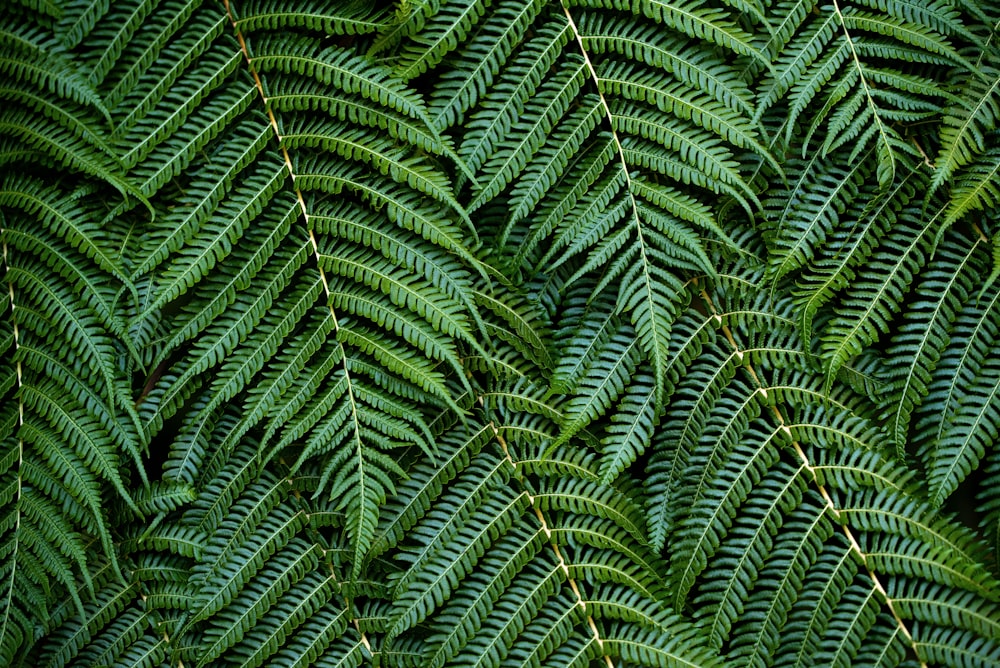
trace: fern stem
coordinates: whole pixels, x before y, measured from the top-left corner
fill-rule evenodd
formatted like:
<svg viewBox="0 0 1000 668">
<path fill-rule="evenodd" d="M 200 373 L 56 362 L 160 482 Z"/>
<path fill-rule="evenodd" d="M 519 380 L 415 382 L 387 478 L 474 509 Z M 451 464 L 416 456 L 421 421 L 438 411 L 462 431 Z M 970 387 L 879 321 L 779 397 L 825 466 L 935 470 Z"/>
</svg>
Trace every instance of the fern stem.
<svg viewBox="0 0 1000 668">
<path fill-rule="evenodd" d="M 989 242 L 989 239 L 983 231 L 981 227 L 977 222 L 973 221 L 970 225 L 977 236 L 976 246 L 980 243 L 985 243 Z"/>
<path fill-rule="evenodd" d="M 978 72 L 981 68 L 984 59 L 992 51 L 988 48 L 1000 29 L 1000 19 L 994 23 L 977 58 L 975 70 Z"/>
<path fill-rule="evenodd" d="M 335 309 L 332 304 L 328 279 L 323 268 L 314 231 L 309 224 L 309 213 L 301 191 L 295 184 L 297 176 L 287 149 L 284 144 L 274 112 L 265 93 L 261 79 L 254 66 L 243 35 L 233 15 L 229 0 L 223 0 L 225 10 L 238 42 L 248 69 L 253 79 L 273 131 L 288 172 L 297 201 L 307 228 L 313 255 L 323 288 L 328 310 L 333 322 L 333 337 L 337 336 L 339 325 Z M 354 440 L 360 448 L 361 437 L 356 398 L 349 367 L 348 358 L 342 342 L 338 340 L 338 345 L 341 351 L 342 364 L 353 421 Z M 351 622 L 360 635 L 360 641 L 370 657 L 374 656 L 371 645 L 366 633 L 361 631 L 356 617 L 351 614 Z M 364 470 L 364 459 L 359 456 L 359 469 Z M 345 608 L 351 610 L 350 601 L 345 599 Z"/>
<path fill-rule="evenodd" d="M 557 543 L 551 540 L 552 532 L 541 509 L 536 505 L 535 498 L 526 491 L 526 496 L 539 521 L 546 536 L 550 541 L 549 545 L 555 555 L 559 567 L 566 576 L 568 584 L 576 599 L 579 606 L 586 612 L 586 604 L 575 579 L 571 576 L 564 557 Z M 494 423 L 490 421 L 489 426 L 507 461 L 513 469 L 515 477 L 521 480 L 521 475 L 502 434 Z M 604 643 L 592 615 L 588 614 L 586 620 L 596 642 L 603 653 Z M 615 668 L 615 664 L 609 655 L 604 655 L 605 662 L 608 668 Z"/>
<path fill-rule="evenodd" d="M 584 59 L 585 65 L 596 88 L 599 99 L 609 125 L 610 132 L 624 173 L 626 189 L 630 198 L 633 220 L 635 221 L 638 236 L 642 250 L 644 264 L 646 259 L 644 245 L 642 241 L 642 232 L 639 223 L 639 216 L 635 197 L 633 193 L 631 176 L 620 138 L 614 126 L 613 115 L 608 102 L 600 86 L 600 79 L 585 47 L 582 36 L 565 2 L 561 0 L 560 3 L 581 53 Z"/>
<path fill-rule="evenodd" d="M 916 137 L 911 138 L 911 143 L 915 146 L 922 158 L 922 164 L 923 164 L 931 169 L 935 169 L 935 164 L 926 153 Z"/>
<path fill-rule="evenodd" d="M 888 594 L 878 575 L 869 564 L 868 558 L 847 523 L 841 521 L 842 513 L 837 507 L 827 489 L 819 480 L 814 467 L 799 442 L 793 438 L 787 421 L 777 405 L 772 404 L 770 408 L 779 426 L 789 437 L 794 451 L 801 465 L 809 474 L 828 511 L 840 526 L 850 545 L 850 550 L 858 556 L 870 579 L 874 588 L 881 596 L 889 612 L 896 621 L 897 626 L 908 642 L 921 667 L 928 668 L 928 664 L 920 657 L 918 646 L 904 620 L 897 611 L 892 598 Z M 721 330 L 726 340 L 732 348 L 738 360 L 742 361 L 743 354 L 729 326 L 722 323 Z M 767 394 L 765 383 L 748 361 L 744 366 L 755 384 L 766 399 Z M 709 294 L 702 288 L 700 295 L 708 310 L 711 317 L 722 319 Z"/>
<path fill-rule="evenodd" d="M 22 368 L 20 360 L 16 353 L 19 347 L 19 331 L 15 314 L 16 307 L 13 283 L 8 281 L 14 349 L 16 361 L 15 366 L 18 403 L 18 432 L 24 423 L 24 404 L 20 390 L 22 383 Z M 5 638 L 13 606 L 12 602 L 14 591 L 17 557 L 20 541 L 15 539 L 14 546 L 9 558 L 15 567 L 11 569 L 7 586 L 6 602 L 4 606 L 3 620 L 0 626 L 0 638 Z M 19 435 L 18 439 L 17 482 L 17 489 L 14 503 L 16 510 L 16 517 L 12 535 L 18 536 L 21 522 L 20 502 L 23 488 L 21 473 L 23 463 L 24 447 L 24 440 Z M 3 240 L 2 247 L 2 254 L 5 273 L 9 271 L 8 252 L 6 229 L 0 226 L 0 236 Z"/>
<path fill-rule="evenodd" d="M 15 313 L 16 308 L 14 287 L 12 281 L 7 281 L 10 301 L 13 340 L 15 356 L 19 348 L 19 330 Z M 0 227 L 0 235 L 3 239 L 2 248 L 2 253 L 5 275 L 9 270 L 8 251 L 5 228 Z M 15 366 L 17 388 L 20 388 L 22 384 L 22 368 L 20 359 L 17 359 Z M 19 397 L 18 426 L 24 425 L 24 411 L 23 402 Z M 22 451 L 24 446 L 20 446 Z"/>
<path fill-rule="evenodd" d="M 625 180 L 625 188 L 628 194 L 631 208 L 632 219 L 635 225 L 636 235 L 645 286 L 647 299 L 652 301 L 651 288 L 652 279 L 649 269 L 651 263 L 647 255 L 647 245 L 644 238 L 631 176 L 621 140 L 615 128 L 614 119 L 610 106 L 600 86 L 600 79 L 584 44 L 582 36 L 564 0 L 559 1 L 582 55 L 587 69 L 594 84 L 610 130 L 614 145 L 620 161 Z M 657 396 L 662 394 L 664 382 L 662 365 L 656 362 L 655 367 Z M 651 311 L 655 312 L 655 306 L 651 306 Z"/>
<path fill-rule="evenodd" d="M 561 0 L 560 4 L 563 10 L 585 62 L 586 67 L 597 89 L 597 93 L 609 124 L 611 133 L 616 150 L 623 169 L 632 204 L 633 215 L 638 221 L 638 213 L 635 202 L 635 198 L 631 191 L 632 184 L 627 162 L 625 158 L 622 144 L 613 124 L 613 116 L 606 98 L 600 88 L 600 78 L 595 69 L 583 42 L 582 36 L 565 2 Z"/>
<path fill-rule="evenodd" d="M 865 76 L 864 71 L 853 40 L 847 29 L 845 20 L 837 0 L 833 0 L 832 6 L 843 31 L 844 36 L 848 44 L 853 62 L 858 72 L 859 79 L 864 90 L 867 104 L 871 110 L 873 119 L 877 126 L 880 139 L 885 145 L 891 168 L 891 174 L 894 178 L 896 162 L 889 139 L 888 134 L 880 117 L 878 108 L 872 95 L 871 90 Z M 892 183 L 891 178 L 887 181 Z"/>
</svg>

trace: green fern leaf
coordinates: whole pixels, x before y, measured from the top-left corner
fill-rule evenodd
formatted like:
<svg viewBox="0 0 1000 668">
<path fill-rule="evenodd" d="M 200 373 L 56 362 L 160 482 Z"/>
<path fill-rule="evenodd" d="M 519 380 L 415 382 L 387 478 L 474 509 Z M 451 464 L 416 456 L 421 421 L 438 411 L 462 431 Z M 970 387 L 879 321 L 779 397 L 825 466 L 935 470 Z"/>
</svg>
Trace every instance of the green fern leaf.
<svg viewBox="0 0 1000 668">
<path fill-rule="evenodd" d="M 933 373 L 942 353 L 950 342 L 949 333 L 962 304 L 970 300 L 973 277 L 980 271 L 975 261 L 982 242 L 957 239 L 955 250 L 941 248 L 936 255 L 935 266 L 923 274 L 924 280 L 918 288 L 918 294 L 933 296 L 933 299 L 912 302 L 908 315 L 912 318 L 894 338 L 890 354 L 891 358 L 903 361 L 903 365 L 890 365 L 890 371 L 895 377 L 891 382 L 889 393 L 891 398 L 890 421 L 898 452 L 902 454 L 908 440 L 911 414 L 927 394 Z"/>
<path fill-rule="evenodd" d="M 442 73 L 441 81 L 431 96 L 432 110 L 436 127 L 449 127 L 459 120 L 487 89 L 493 78 L 511 55 L 528 26 L 535 20 L 545 4 L 542 0 L 533 0 L 526 3 L 503 3 L 482 20 L 482 25 L 475 36 L 462 47 L 462 57 L 453 58 L 455 66 Z M 483 11 L 471 7 L 470 11 Z"/>
<path fill-rule="evenodd" d="M 894 312 L 898 310 L 906 288 L 913 275 L 926 261 L 926 254 L 931 248 L 930 232 L 933 228 L 917 224 L 910 228 L 913 212 L 907 210 L 882 244 L 883 251 L 878 251 L 870 264 L 870 279 L 856 281 L 848 291 L 841 308 L 836 309 L 837 316 L 823 333 L 821 345 L 827 362 L 828 378 L 845 364 L 867 344 L 876 340 L 888 327 L 889 320 Z"/>
<path fill-rule="evenodd" d="M 941 135 L 942 148 L 935 161 L 935 172 L 932 178 L 929 196 L 949 180 L 956 169 L 963 167 L 973 161 L 975 155 L 983 152 L 987 147 L 986 135 L 995 125 L 998 113 L 997 94 L 1000 89 L 1000 78 L 995 70 L 988 68 L 977 76 L 970 76 L 957 104 L 948 110 L 942 120 Z"/>
<path fill-rule="evenodd" d="M 250 51 L 250 59 L 256 70 L 262 73 L 275 72 L 294 73 L 334 87 L 346 93 L 358 94 L 367 99 L 417 120 L 423 121 L 429 129 L 435 127 L 429 118 L 423 101 L 386 70 L 352 54 L 349 50 L 327 49 L 314 54 L 315 46 L 313 42 L 291 43 L 276 37 L 264 36 L 254 42 Z"/>
<path fill-rule="evenodd" d="M 299 4 L 287 3 L 276 5 L 268 0 L 258 2 L 240 3 L 239 15 L 234 22 L 234 26 L 238 31 L 279 30 L 290 27 L 299 27 L 327 34 L 350 35 L 363 35 L 377 32 L 385 27 L 388 19 L 386 11 L 372 11 L 371 7 L 359 2 L 345 4 L 334 1 L 318 7 L 316 3 L 304 2 Z"/>
<path fill-rule="evenodd" d="M 644 0 L 637 4 L 637 11 L 663 25 L 681 32 L 693 38 L 704 39 L 739 54 L 750 56 L 765 60 L 764 56 L 752 43 L 751 35 L 743 31 L 732 19 L 725 10 L 698 7 L 697 5 L 657 0 Z M 621 9 L 621 3 L 611 0 L 594 2 L 580 2 L 585 6 L 603 7 Z"/>
<path fill-rule="evenodd" d="M 997 289 L 987 265 L 998 203 L 994 7 L 976 0 L 866 0 L 697 3 L 685 0 L 398 0 L 393 3 L 253 0 L 219 4 L 188 0 L 52 3 L 22 0 L 0 8 L 0 438 L 0 663 L 5 665 L 480 666 L 830 666 L 991 665 L 1000 662 L 1000 610 L 991 549 L 998 541 Z"/>
<path fill-rule="evenodd" d="M 458 2 L 444 3 L 434 14 L 430 15 L 420 30 L 412 33 L 396 58 L 396 72 L 401 79 L 408 80 L 415 78 L 440 62 L 448 52 L 470 32 L 482 18 L 485 11 L 485 4 L 479 0 L 462 0 Z"/>
<path fill-rule="evenodd" d="M 973 211 L 992 208 L 1000 199 L 1000 189 L 997 184 L 998 172 L 1000 172 L 1000 153 L 993 147 L 982 154 L 981 159 L 974 162 L 956 175 L 952 187 L 950 201 L 944 213 L 945 217 L 941 229 L 946 229 L 956 222 L 965 218 Z"/>
<path fill-rule="evenodd" d="M 971 470 L 990 449 L 991 434 L 996 424 L 994 404 L 995 389 L 994 372 L 983 347 L 995 326 L 996 292 L 991 289 L 983 303 L 977 305 L 970 299 L 958 312 L 952 328 L 953 343 L 944 348 L 939 365 L 930 377 L 927 390 L 930 401 L 916 410 L 916 432 L 914 440 L 919 446 L 919 452 L 927 467 L 932 502 L 938 506 L 955 491 Z M 935 413 L 928 410 L 931 404 L 935 406 Z"/>
</svg>

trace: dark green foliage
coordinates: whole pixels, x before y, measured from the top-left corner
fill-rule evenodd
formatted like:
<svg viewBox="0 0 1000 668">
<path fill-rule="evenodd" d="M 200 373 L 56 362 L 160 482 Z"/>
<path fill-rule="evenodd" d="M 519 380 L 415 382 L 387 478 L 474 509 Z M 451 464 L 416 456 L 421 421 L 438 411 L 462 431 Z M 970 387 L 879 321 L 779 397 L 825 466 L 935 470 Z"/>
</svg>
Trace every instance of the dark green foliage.
<svg viewBox="0 0 1000 668">
<path fill-rule="evenodd" d="M 0 666 L 992 666 L 1000 664 L 1000 366 L 995 343 L 1000 332 L 1000 84 L 997 7 L 987 2 L 668 0 L 213 0 L 17 1 L 0 8 Z"/>
</svg>

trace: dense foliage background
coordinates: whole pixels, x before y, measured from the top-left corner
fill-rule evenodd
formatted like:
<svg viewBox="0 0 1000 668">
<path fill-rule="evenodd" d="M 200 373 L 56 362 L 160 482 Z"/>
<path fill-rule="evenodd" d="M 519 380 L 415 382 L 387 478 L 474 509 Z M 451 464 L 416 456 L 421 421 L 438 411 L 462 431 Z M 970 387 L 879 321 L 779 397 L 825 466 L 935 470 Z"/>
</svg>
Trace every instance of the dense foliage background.
<svg viewBox="0 0 1000 668">
<path fill-rule="evenodd" d="M 1000 268 L 999 5 L 981 0 L 399 0 L 395 3 L 334 0 L 7 1 L 0 8 L 0 349 L 0 666 L 999 666 L 1000 406 Z"/>
</svg>

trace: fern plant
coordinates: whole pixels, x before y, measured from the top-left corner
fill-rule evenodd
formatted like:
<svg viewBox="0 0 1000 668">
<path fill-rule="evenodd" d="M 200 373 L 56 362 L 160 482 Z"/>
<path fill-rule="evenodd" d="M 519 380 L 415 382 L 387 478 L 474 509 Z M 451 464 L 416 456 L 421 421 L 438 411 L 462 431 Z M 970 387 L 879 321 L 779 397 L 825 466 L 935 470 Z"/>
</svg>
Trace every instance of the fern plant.
<svg viewBox="0 0 1000 668">
<path fill-rule="evenodd" d="M 0 7 L 0 346 L 0 665 L 23 666 L 991 666 L 1000 663 L 1000 380 L 994 344 L 1000 324 L 998 8 L 977 0 L 893 1 L 356 0 L 17 0 Z"/>
</svg>

